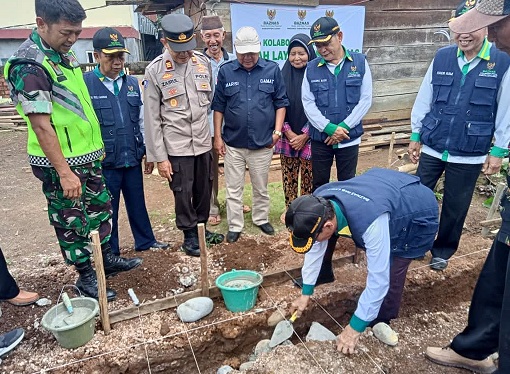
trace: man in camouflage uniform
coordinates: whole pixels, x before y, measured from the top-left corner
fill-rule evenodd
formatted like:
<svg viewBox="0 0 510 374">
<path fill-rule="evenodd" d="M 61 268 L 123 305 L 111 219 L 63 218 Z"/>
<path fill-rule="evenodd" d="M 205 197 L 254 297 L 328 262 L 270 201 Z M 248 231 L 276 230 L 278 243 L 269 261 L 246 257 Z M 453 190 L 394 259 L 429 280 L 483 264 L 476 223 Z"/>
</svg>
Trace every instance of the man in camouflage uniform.
<svg viewBox="0 0 510 374">
<path fill-rule="evenodd" d="M 168 180 L 175 199 L 176 225 L 184 234 L 183 252 L 191 256 L 200 256 L 197 229 L 197 223 L 206 223 L 208 219 L 213 175 L 212 170 L 212 145 L 207 114 L 212 97 L 212 89 L 213 81 L 209 59 L 201 53 L 192 50 L 196 47 L 193 22 L 188 16 L 181 14 L 170 14 L 162 18 L 161 23 L 163 34 L 162 42 L 165 48 L 163 54 L 157 57 L 146 69 L 144 85 L 144 118 L 147 162 L 157 162 L 159 174 Z M 216 244 L 223 241 L 223 235 L 206 231 L 206 241 L 210 244 Z"/>
<path fill-rule="evenodd" d="M 104 155 L 100 127 L 92 106 L 79 64 L 70 48 L 76 41 L 82 29 L 82 22 L 87 16 L 77 0 L 60 0 L 57 7 L 53 0 L 35 0 L 37 27 L 6 64 L 4 73 L 11 89 L 11 96 L 20 115 L 28 122 L 28 141 L 27 150 L 34 175 L 42 181 L 42 188 L 47 200 L 50 223 L 54 228 L 66 263 L 75 265 L 79 275 L 76 285 L 86 295 L 97 298 L 97 278 L 89 258 L 92 252 L 92 245 L 89 235 L 92 230 L 99 230 L 106 276 L 110 276 L 140 266 L 142 259 L 124 259 L 113 255 L 108 242 L 110 237 L 112 208 L 109 193 L 105 186 L 100 162 Z M 114 300 L 116 292 L 107 288 L 107 299 Z"/>
</svg>

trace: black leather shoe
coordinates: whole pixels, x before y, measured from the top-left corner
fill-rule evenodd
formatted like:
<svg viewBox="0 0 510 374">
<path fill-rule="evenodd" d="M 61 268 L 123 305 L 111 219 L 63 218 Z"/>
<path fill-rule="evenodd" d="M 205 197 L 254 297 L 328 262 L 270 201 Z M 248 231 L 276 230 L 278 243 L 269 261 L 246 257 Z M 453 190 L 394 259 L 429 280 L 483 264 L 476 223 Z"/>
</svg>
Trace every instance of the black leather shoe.
<svg viewBox="0 0 510 374">
<path fill-rule="evenodd" d="M 103 261 L 105 273 L 105 277 L 111 277 L 116 275 L 121 272 L 129 271 L 141 265 L 143 261 L 142 259 L 137 257 L 133 258 L 125 258 L 118 256 L 114 255 L 110 250 L 103 251 Z"/>
<path fill-rule="evenodd" d="M 242 233 L 238 232 L 228 231 L 227 236 L 227 241 L 228 243 L 232 243 L 236 242 L 239 238 L 241 234 Z"/>
<path fill-rule="evenodd" d="M 98 291 L 97 278 L 96 273 L 91 264 L 90 261 L 86 261 L 86 262 L 74 265 L 79 273 L 79 277 L 76 283 L 76 287 L 85 295 L 93 298 L 98 299 Z M 108 301 L 113 301 L 116 297 L 116 292 L 112 289 L 106 287 L 106 295 Z"/>
<path fill-rule="evenodd" d="M 214 245 L 222 243 L 224 240 L 224 235 L 222 234 L 211 232 L 207 230 L 205 230 L 205 239 L 207 244 L 210 245 Z"/>
<path fill-rule="evenodd" d="M 274 235 L 275 233 L 274 229 L 270 223 L 268 222 L 261 225 L 258 225 L 262 232 L 268 235 Z"/>
<path fill-rule="evenodd" d="M 151 249 L 156 250 L 164 250 L 169 248 L 169 245 L 170 244 L 157 241 L 154 243 L 149 247 L 148 248 L 144 248 L 136 249 L 137 252 L 144 251 Z"/>
<path fill-rule="evenodd" d="M 196 257 L 200 257 L 200 250 L 198 240 L 198 238 L 193 236 L 187 236 L 189 237 L 185 237 L 184 241 L 180 249 L 186 253 L 186 255 Z"/>
</svg>

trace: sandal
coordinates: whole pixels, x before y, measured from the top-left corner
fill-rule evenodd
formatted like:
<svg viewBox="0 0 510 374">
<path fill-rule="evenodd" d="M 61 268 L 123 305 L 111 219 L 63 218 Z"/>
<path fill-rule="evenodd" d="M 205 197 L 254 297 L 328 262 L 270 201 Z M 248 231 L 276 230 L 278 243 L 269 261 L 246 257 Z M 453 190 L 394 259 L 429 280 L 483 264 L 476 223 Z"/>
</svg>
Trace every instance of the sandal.
<svg viewBox="0 0 510 374">
<path fill-rule="evenodd" d="M 250 206 L 246 205 L 243 205 L 243 213 L 249 213 L 251 210 Z"/>
<path fill-rule="evenodd" d="M 210 215 L 208 219 L 208 224 L 212 226 L 215 226 L 220 224 L 221 222 L 221 216 L 218 214 L 213 214 L 215 215 Z"/>
</svg>

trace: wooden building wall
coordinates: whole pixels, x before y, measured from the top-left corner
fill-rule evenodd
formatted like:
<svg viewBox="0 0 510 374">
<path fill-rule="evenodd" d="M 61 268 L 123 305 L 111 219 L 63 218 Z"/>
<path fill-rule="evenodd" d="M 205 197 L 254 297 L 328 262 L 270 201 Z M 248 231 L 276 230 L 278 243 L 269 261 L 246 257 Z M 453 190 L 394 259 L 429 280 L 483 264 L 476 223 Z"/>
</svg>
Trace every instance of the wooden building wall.
<svg viewBox="0 0 510 374">
<path fill-rule="evenodd" d="M 365 119 L 376 120 L 392 120 L 409 118 L 412 106 L 423 77 L 437 49 L 449 43 L 446 36 L 437 32 L 441 31 L 448 32 L 447 23 L 460 0 L 374 0 L 363 2 L 352 0 L 319 0 L 320 5 L 364 5 L 366 9 L 364 41 L 364 50 L 371 68 L 374 81 L 373 105 Z M 231 50 L 230 6 L 228 2 L 222 1 L 214 7 L 214 11 L 221 17 L 228 33 L 226 47 Z M 244 3 L 290 4 L 301 5 L 315 1 L 287 0 L 280 2 L 265 0 L 243 0 Z M 200 17 L 191 0 L 186 0 L 184 8 L 187 14 L 194 14 L 195 22 L 199 22 Z"/>
</svg>

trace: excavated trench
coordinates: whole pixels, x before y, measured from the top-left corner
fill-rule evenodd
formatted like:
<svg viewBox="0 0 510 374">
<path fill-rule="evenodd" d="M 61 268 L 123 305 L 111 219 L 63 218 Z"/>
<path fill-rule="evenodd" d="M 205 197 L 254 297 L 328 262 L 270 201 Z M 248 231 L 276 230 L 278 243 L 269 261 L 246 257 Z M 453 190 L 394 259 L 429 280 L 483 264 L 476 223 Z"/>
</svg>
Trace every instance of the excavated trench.
<svg viewBox="0 0 510 374">
<path fill-rule="evenodd" d="M 201 373 L 215 374 L 218 368 L 225 364 L 235 367 L 247 361 L 255 346 L 261 339 L 270 339 L 275 327 L 267 327 L 267 319 L 272 311 L 251 315 L 244 318 L 206 327 L 191 334 L 189 343 L 184 336 L 165 340 L 165 344 L 149 345 L 147 352 L 152 373 L 198 373 L 197 364 Z M 457 272 L 437 282 L 419 281 L 408 275 L 401 312 L 401 316 L 410 316 L 425 310 L 449 312 L 455 311 L 460 303 L 470 300 L 473 288 L 481 268 L 481 262 Z M 348 287 L 342 287 L 342 291 L 335 291 L 324 295 L 318 301 L 340 324 L 345 325 L 356 306 L 357 300 L 363 288 L 362 284 Z M 87 372 L 116 373 L 149 373 L 145 351 L 141 348 L 132 352 L 132 356 L 127 363 L 117 364 L 112 360 L 102 359 L 83 367 Z M 334 332 L 339 334 L 339 329 L 335 322 L 316 304 L 310 305 L 305 314 L 295 322 L 294 327 L 300 336 L 304 337 L 313 321 L 319 322 Z M 292 342 L 299 343 L 295 335 Z M 190 341 L 194 352 L 190 350 Z"/>
</svg>

